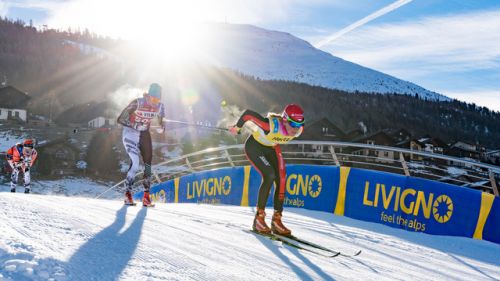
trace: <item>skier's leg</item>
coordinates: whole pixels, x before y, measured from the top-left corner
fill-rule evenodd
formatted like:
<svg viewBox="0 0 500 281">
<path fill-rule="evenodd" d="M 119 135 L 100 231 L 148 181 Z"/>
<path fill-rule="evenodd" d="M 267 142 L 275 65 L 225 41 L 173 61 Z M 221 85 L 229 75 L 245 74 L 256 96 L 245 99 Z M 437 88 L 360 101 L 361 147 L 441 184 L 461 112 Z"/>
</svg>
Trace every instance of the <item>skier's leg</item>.
<svg viewBox="0 0 500 281">
<path fill-rule="evenodd" d="M 131 128 L 123 127 L 122 140 L 127 153 L 131 161 L 130 167 L 127 173 L 126 183 L 127 187 L 127 192 L 131 192 L 133 183 L 134 183 L 136 173 L 138 172 L 140 163 L 139 154 L 139 138 L 140 132 Z"/>
<path fill-rule="evenodd" d="M 287 236 L 291 235 L 291 231 L 283 224 L 281 219 L 282 215 L 284 199 L 285 192 L 286 176 L 286 170 L 285 165 L 280 146 L 278 145 L 274 147 L 275 152 L 274 157 L 270 157 L 272 165 L 275 169 L 275 173 L 280 175 L 276 177 L 275 184 L 274 202 L 274 213 L 272 219 L 271 226 L 272 232 L 281 235 Z"/>
<path fill-rule="evenodd" d="M 17 166 L 16 165 L 12 165 L 13 169 L 12 168 L 11 179 L 11 192 L 15 192 L 16 190 L 17 185 L 18 181 L 19 170 Z"/>
<path fill-rule="evenodd" d="M 286 169 L 285 165 L 280 146 L 278 145 L 274 147 L 275 152 L 274 157 L 269 157 L 271 163 L 277 176 L 275 179 L 275 185 L 276 187 L 274 195 L 274 207 L 275 211 L 281 212 L 283 209 L 283 204 L 285 195 L 286 181 Z"/>
<path fill-rule="evenodd" d="M 149 192 L 150 186 L 151 170 L 152 156 L 152 143 L 151 136 L 149 131 L 142 131 L 140 135 L 140 139 L 139 146 L 141 154 L 144 164 L 145 168 L 143 177 L 144 179 L 144 190 L 145 192 Z"/>
<path fill-rule="evenodd" d="M 149 131 L 142 131 L 140 138 L 140 143 L 139 148 L 140 146 L 141 155 L 143 159 L 145 167 L 143 178 L 144 195 L 143 196 L 143 207 L 150 207 L 154 206 L 151 200 L 150 194 L 151 176 L 152 152 L 152 143 L 151 136 Z"/>
<path fill-rule="evenodd" d="M 245 142 L 245 153 L 249 161 L 262 176 L 262 180 L 259 191 L 257 206 L 257 212 L 253 224 L 253 230 L 264 233 L 270 233 L 271 229 L 267 225 L 265 221 L 265 208 L 272 183 L 275 179 L 275 173 L 266 157 L 267 150 L 273 150 L 260 144 L 251 137 Z"/>
<path fill-rule="evenodd" d="M 30 193 L 30 187 L 31 189 L 30 182 L 30 168 L 28 167 L 26 167 L 24 171 L 24 183 L 25 193 Z"/>
<path fill-rule="evenodd" d="M 246 156 L 250 162 L 254 167 L 262 176 L 262 180 L 261 184 L 259 188 L 258 207 L 260 209 L 264 209 L 266 205 L 270 190 L 272 185 L 276 178 L 276 174 L 273 167 L 272 167 L 268 156 L 269 154 L 267 150 L 272 151 L 272 148 L 266 147 L 260 144 L 251 137 L 245 142 L 245 152 Z"/>
</svg>

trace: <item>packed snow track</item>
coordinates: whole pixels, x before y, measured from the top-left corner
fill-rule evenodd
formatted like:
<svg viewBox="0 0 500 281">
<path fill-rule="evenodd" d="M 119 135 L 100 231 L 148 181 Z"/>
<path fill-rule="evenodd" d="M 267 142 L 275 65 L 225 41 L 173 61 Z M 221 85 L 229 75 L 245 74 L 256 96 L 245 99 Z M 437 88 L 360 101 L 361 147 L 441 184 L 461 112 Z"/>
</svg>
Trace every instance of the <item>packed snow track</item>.
<svg viewBox="0 0 500 281">
<path fill-rule="evenodd" d="M 372 223 L 358 221 L 326 213 L 290 208 L 285 209 L 283 220 L 295 235 L 333 249 L 349 252 L 363 250 L 362 254 L 354 258 L 339 257 L 329 258 L 293 248 L 248 232 L 256 208 L 187 204 L 159 204 L 154 208 L 126 207 L 119 201 L 43 195 L 0 192 L 0 280 L 500 280 L 500 245 L 468 238 L 437 236 L 410 232 Z M 268 208 L 268 221 L 273 210 Z"/>
</svg>

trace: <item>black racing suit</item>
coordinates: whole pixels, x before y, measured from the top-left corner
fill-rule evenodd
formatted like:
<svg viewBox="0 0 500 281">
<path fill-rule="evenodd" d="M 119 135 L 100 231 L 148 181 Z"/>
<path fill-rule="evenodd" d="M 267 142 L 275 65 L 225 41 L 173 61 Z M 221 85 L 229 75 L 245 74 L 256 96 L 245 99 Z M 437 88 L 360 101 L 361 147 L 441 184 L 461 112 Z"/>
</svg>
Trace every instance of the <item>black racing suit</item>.
<svg viewBox="0 0 500 281">
<path fill-rule="evenodd" d="M 260 209 L 264 209 L 269 195 L 272 184 L 275 183 L 274 201 L 273 201 L 275 210 L 280 212 L 283 210 L 284 190 L 280 199 L 280 188 L 282 184 L 284 185 L 286 178 L 286 172 L 280 148 L 278 144 L 274 146 L 267 146 L 260 143 L 255 139 L 253 135 L 250 135 L 245 143 L 245 152 L 248 159 L 255 168 L 262 176 L 262 182 L 259 188 L 259 191 L 257 207 Z M 269 119 L 263 117 L 259 114 L 247 109 L 239 119 L 236 125 L 240 129 L 246 121 L 250 121 L 258 126 L 265 134 L 269 134 Z"/>
</svg>

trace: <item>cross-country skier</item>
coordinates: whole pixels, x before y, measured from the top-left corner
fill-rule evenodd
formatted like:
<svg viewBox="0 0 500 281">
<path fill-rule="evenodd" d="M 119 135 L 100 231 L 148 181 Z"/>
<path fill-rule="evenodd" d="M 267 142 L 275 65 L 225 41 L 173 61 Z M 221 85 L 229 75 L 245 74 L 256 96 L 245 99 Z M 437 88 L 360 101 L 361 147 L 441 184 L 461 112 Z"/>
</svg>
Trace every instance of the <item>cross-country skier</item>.
<svg viewBox="0 0 500 281">
<path fill-rule="evenodd" d="M 262 233 L 274 233 L 287 236 L 291 235 L 291 231 L 283 225 L 281 218 L 282 218 L 283 205 L 285 193 L 286 171 L 280 145 L 287 143 L 297 137 L 302 133 L 305 119 L 302 108 L 298 105 L 289 103 L 281 114 L 272 113 L 268 113 L 266 118 L 255 112 L 250 110 L 246 110 L 234 126 L 230 128 L 230 132 L 234 135 L 238 134 L 245 122 L 250 121 L 257 125 L 257 129 L 248 138 L 245 144 L 245 152 L 247 157 L 252 164 L 262 176 L 262 182 L 260 186 L 257 205 L 257 212 L 253 224 L 253 230 Z M 274 212 L 271 223 L 271 228 L 269 228 L 265 221 L 265 207 L 273 182 L 275 183 L 274 204 Z"/>
<path fill-rule="evenodd" d="M 117 122 L 123 126 L 122 140 L 126 150 L 131 160 L 131 164 L 126 177 L 126 190 L 124 203 L 127 205 L 134 205 L 133 199 L 131 193 L 136 173 L 138 172 L 140 163 L 139 154 L 141 155 L 144 163 L 144 177 L 143 185 L 144 189 L 143 206 L 148 207 L 154 206 L 150 197 L 151 166 L 152 160 L 152 143 L 151 136 L 149 131 L 150 125 L 153 119 L 157 119 L 162 126 L 162 130 L 164 130 L 162 120 L 165 116 L 165 107 L 161 100 L 162 89 L 159 84 L 155 83 L 150 85 L 148 93 L 144 93 L 143 98 L 138 98 L 132 101 L 122 112 L 118 118 Z"/>
<path fill-rule="evenodd" d="M 25 193 L 30 193 L 30 179 L 31 181 L 30 173 L 30 169 L 34 164 L 38 156 L 37 152 L 34 148 L 34 143 L 32 139 L 27 139 L 22 143 L 18 143 L 9 149 L 6 154 L 7 159 L 9 164 L 12 169 L 11 180 L 11 192 L 16 192 L 19 174 L 21 171 L 24 175 L 24 183 Z"/>
</svg>

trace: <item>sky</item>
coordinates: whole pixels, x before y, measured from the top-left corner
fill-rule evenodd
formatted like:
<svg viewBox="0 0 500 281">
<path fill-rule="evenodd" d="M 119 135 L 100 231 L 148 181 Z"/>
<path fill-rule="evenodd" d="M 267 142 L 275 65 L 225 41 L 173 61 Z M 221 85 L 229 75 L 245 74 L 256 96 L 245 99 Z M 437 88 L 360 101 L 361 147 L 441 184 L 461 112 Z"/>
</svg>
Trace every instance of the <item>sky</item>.
<svg viewBox="0 0 500 281">
<path fill-rule="evenodd" d="M 155 0 L 50 0 L 44 1 L 0 0 L 0 16 L 23 20 L 28 23 L 32 20 L 34 26 L 47 25 L 51 28 L 81 27 L 105 35 L 154 41 L 158 30 L 176 30 L 183 35 L 194 32 L 188 28 L 179 29 L 179 26 L 189 27 L 192 22 L 209 21 L 256 25 L 263 28 L 287 32 L 309 42 L 316 47 L 333 55 L 414 83 L 447 96 L 500 111 L 500 31 L 500 0 L 461 1 L 457 0 L 307 0 L 174 0 L 167 1 Z"/>
</svg>

